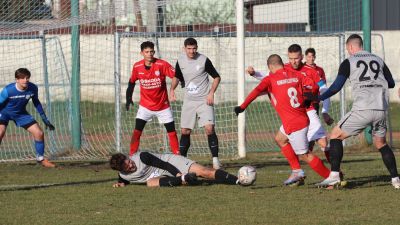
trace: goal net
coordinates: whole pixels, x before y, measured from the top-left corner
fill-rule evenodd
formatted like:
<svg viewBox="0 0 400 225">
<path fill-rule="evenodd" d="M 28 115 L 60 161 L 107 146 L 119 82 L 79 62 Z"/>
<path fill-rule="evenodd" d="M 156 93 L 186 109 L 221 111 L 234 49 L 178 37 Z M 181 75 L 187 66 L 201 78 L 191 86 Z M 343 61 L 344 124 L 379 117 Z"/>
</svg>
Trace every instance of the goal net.
<svg viewBox="0 0 400 225">
<path fill-rule="evenodd" d="M 186 0 L 27 0 L 14 1 L 5 0 L 0 3 L 0 59 L 1 87 L 14 81 L 14 71 L 23 66 L 32 72 L 31 81 L 39 85 L 39 97 L 51 122 L 55 125 L 56 131 L 45 131 L 46 153 L 48 157 L 60 159 L 103 159 L 117 151 L 128 153 L 139 99 L 139 84 L 135 88 L 133 109 L 125 111 L 125 92 L 133 63 L 142 59 L 140 52 L 140 43 L 151 40 L 156 46 L 156 56 L 174 65 L 183 48 L 183 41 L 188 37 L 196 37 L 199 47 L 198 51 L 210 59 L 221 76 L 221 83 L 215 95 L 216 131 L 218 136 L 221 156 L 232 158 L 238 155 L 237 118 L 232 109 L 237 105 L 237 67 L 236 1 L 244 4 L 245 26 L 245 66 L 251 65 L 262 72 L 266 72 L 266 58 L 273 53 L 279 54 L 287 63 L 287 47 L 294 43 L 300 44 L 304 50 L 312 46 L 317 52 L 316 63 L 324 68 L 330 84 L 333 80 L 340 62 L 345 56 L 343 41 L 345 36 L 344 30 L 360 30 L 360 15 L 348 12 L 359 12 L 361 4 L 345 1 L 334 4 L 329 1 L 319 1 L 305 0 L 282 1 Z M 246 110 L 246 151 L 273 151 L 277 149 L 273 138 L 281 123 L 266 97 L 261 97 Z M 0 148 L 0 161 L 33 159 L 35 155 L 33 141 L 29 133 L 10 122 Z M 140 148 L 158 152 L 170 152 L 165 127 L 155 119 L 147 123 L 141 139 Z M 193 131 L 189 154 L 210 155 L 205 129 L 196 127 Z M 171 104 L 179 137 L 181 109 L 183 92 L 179 85 L 176 91 L 179 100 Z M 337 122 L 342 113 L 348 109 L 348 105 L 341 105 L 339 95 L 332 100 L 331 114 Z M 245 77 L 245 96 L 260 82 L 242 72 Z M 31 102 L 27 109 L 37 120 L 44 127 Z M 73 68 L 78 57 L 74 52 L 78 46 L 79 74 Z M 73 115 L 78 106 L 73 102 L 77 97 L 79 101 L 79 116 Z M 78 27 L 78 36 L 73 36 L 73 27 Z M 347 142 L 352 144 L 361 142 L 357 138 Z M 79 79 L 78 86 L 74 84 L 74 79 Z M 338 15 L 333 12 L 343 10 Z M 336 21 L 334 25 L 329 21 Z"/>
</svg>

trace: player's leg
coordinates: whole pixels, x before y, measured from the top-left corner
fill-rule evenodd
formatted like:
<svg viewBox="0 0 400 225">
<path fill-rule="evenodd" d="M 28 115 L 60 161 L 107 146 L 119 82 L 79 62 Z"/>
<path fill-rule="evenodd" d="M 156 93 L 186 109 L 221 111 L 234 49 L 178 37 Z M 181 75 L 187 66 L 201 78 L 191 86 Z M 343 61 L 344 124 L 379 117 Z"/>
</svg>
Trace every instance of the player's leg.
<svg viewBox="0 0 400 225">
<path fill-rule="evenodd" d="M 6 132 L 7 126 L 3 121 L 0 121 L 0 144 L 2 143 L 2 139 L 4 138 Z"/>
<path fill-rule="evenodd" d="M 156 112 L 156 115 L 160 123 L 164 124 L 165 127 L 167 131 L 170 147 L 172 153 L 176 155 L 179 155 L 179 144 L 176 131 L 175 126 L 173 115 L 170 107 L 166 109 Z"/>
<path fill-rule="evenodd" d="M 180 148 L 180 154 L 183 156 L 187 157 L 187 153 L 190 146 L 190 139 L 191 129 L 187 128 L 181 128 L 181 136 L 179 148 Z"/>
<path fill-rule="evenodd" d="M 288 161 L 289 164 L 291 168 L 291 174 L 288 179 L 284 181 L 284 185 L 301 184 L 305 183 L 304 182 L 305 177 L 306 177 L 304 172 L 301 168 L 300 163 L 298 157 L 295 153 L 283 128 L 281 125 L 280 129 L 275 136 L 275 140 L 278 145 L 280 148 L 282 153 Z"/>
<path fill-rule="evenodd" d="M 289 135 L 288 136 L 289 142 L 292 146 L 295 152 L 299 157 L 302 161 L 306 162 L 316 173 L 325 178 L 328 177 L 329 173 L 329 169 L 325 167 L 322 161 L 316 156 L 311 153 L 308 148 L 308 138 L 307 140 L 308 127 L 303 128 L 303 129 L 293 132 Z"/>
<path fill-rule="evenodd" d="M 180 175 L 175 177 L 169 176 L 161 176 L 148 179 L 146 183 L 148 187 L 171 187 L 180 186 L 186 184 L 196 184 L 197 182 L 197 177 L 193 174 L 186 174 L 184 175 Z"/>
<path fill-rule="evenodd" d="M 190 135 L 195 125 L 196 121 L 196 102 L 188 100 L 185 99 L 182 106 L 182 111 L 180 120 L 181 130 L 181 135 L 179 147 L 180 149 L 180 154 L 186 157 L 187 157 L 187 154 L 190 147 Z"/>
<path fill-rule="evenodd" d="M 386 125 L 385 112 L 383 111 L 376 111 L 377 116 L 378 120 L 377 118 L 373 123 L 373 127 L 372 131 L 373 137 L 373 141 L 375 146 L 379 151 L 381 153 L 382 159 L 385 165 L 388 170 L 392 180 L 391 179 L 392 184 L 396 189 L 400 189 L 400 182 L 398 173 L 397 168 L 396 161 L 395 157 L 391 148 L 386 142 L 386 129 L 387 131 Z"/>
<path fill-rule="evenodd" d="M 307 110 L 307 115 L 310 121 L 307 137 L 309 141 L 309 150 L 312 151 L 315 143 L 315 140 L 324 152 L 327 160 L 329 163 L 329 152 L 327 148 L 327 143 L 326 132 L 323 126 L 322 125 L 319 117 L 316 110 L 309 110 L 308 112 Z"/>
<path fill-rule="evenodd" d="M 138 151 L 139 146 L 140 142 L 140 138 L 144 128 L 147 122 L 151 119 L 154 114 L 153 112 L 139 105 L 135 121 L 135 128 L 132 134 L 131 140 L 130 143 L 130 150 L 129 155 L 132 155 Z"/>
<path fill-rule="evenodd" d="M 197 113 L 199 118 L 198 123 L 199 127 L 204 127 L 206 135 L 207 135 L 208 144 L 212 157 L 213 163 L 213 167 L 214 169 L 218 169 L 222 168 L 222 166 L 219 160 L 218 156 L 219 150 L 219 146 L 218 137 L 215 131 L 215 118 L 214 107 L 209 105 L 204 101 L 199 104 L 197 108 Z"/>
<path fill-rule="evenodd" d="M 190 173 L 195 173 L 197 176 L 205 178 L 205 179 L 214 180 L 218 183 L 236 185 L 234 184 L 238 184 L 238 180 L 237 176 L 230 174 L 227 172 L 221 169 L 217 169 L 205 167 L 197 163 L 193 163 L 195 164 L 192 164 L 189 170 Z"/>
<path fill-rule="evenodd" d="M 44 158 L 45 143 L 44 142 L 44 133 L 43 131 L 36 121 L 32 122 L 22 126 L 24 128 L 30 133 L 31 133 L 34 139 L 36 154 L 36 158 L 37 162 L 42 164 L 42 166 L 51 168 L 56 166 L 55 165 L 55 164 Z"/>
</svg>

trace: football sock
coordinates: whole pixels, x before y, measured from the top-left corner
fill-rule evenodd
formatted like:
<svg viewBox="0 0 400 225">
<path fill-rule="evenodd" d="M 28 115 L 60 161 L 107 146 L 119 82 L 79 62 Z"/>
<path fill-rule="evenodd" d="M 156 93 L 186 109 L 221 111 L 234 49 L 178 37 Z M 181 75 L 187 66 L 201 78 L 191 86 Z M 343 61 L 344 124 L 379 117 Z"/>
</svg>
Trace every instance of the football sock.
<svg viewBox="0 0 400 225">
<path fill-rule="evenodd" d="M 391 148 L 387 145 L 386 145 L 379 149 L 379 150 L 382 156 L 383 161 L 390 174 L 392 178 L 398 177 L 397 167 L 395 157 Z"/>
<path fill-rule="evenodd" d="M 180 150 L 180 154 L 185 157 L 187 157 L 187 153 L 190 146 L 190 134 L 188 135 L 182 134 L 181 136 L 179 148 Z"/>
<path fill-rule="evenodd" d="M 330 163 L 330 154 L 329 149 L 325 149 L 324 153 L 326 158 L 327 162 Z"/>
<path fill-rule="evenodd" d="M 174 132 L 168 132 L 168 136 L 171 150 L 173 154 L 178 155 L 179 155 L 179 147 L 177 135 L 176 131 L 172 131 Z"/>
<path fill-rule="evenodd" d="M 342 140 L 336 139 L 331 139 L 330 142 L 330 157 L 331 171 L 339 172 L 340 170 L 340 164 L 342 160 L 343 156 L 343 147 Z"/>
<path fill-rule="evenodd" d="M 300 163 L 298 157 L 295 153 L 291 145 L 290 144 L 284 145 L 286 146 L 281 147 L 281 151 L 282 153 L 286 158 L 287 159 L 290 166 L 292 170 L 296 170 L 301 169 Z"/>
<path fill-rule="evenodd" d="M 234 176 L 235 175 L 230 174 L 225 171 L 218 169 L 215 173 L 215 179 L 218 183 L 229 184 L 234 185 L 238 183 L 238 177 Z"/>
<path fill-rule="evenodd" d="M 44 141 L 38 141 L 36 140 L 34 141 L 35 145 L 36 153 L 37 157 L 37 161 L 41 161 L 44 159 L 43 155 L 44 157 L 44 152 L 45 146 Z"/>
<path fill-rule="evenodd" d="M 133 132 L 130 144 L 130 150 L 129 155 L 132 155 L 138 151 L 138 149 L 140 142 L 140 137 L 142 133 L 142 131 L 138 130 L 135 129 Z"/>
<path fill-rule="evenodd" d="M 321 159 L 320 160 L 317 156 L 313 156 L 315 157 L 308 163 L 311 168 L 317 173 L 324 178 L 327 178 L 329 176 L 330 172 L 330 171 L 323 163 Z"/>
<path fill-rule="evenodd" d="M 213 134 L 208 135 L 208 144 L 213 158 L 214 157 L 218 157 L 219 146 L 218 145 L 218 138 L 216 134 L 217 133 L 213 133 Z"/>
<path fill-rule="evenodd" d="M 159 180 L 159 186 L 162 187 L 169 187 L 180 186 L 182 184 L 182 180 L 181 176 L 177 176 L 179 177 L 161 177 Z"/>
</svg>

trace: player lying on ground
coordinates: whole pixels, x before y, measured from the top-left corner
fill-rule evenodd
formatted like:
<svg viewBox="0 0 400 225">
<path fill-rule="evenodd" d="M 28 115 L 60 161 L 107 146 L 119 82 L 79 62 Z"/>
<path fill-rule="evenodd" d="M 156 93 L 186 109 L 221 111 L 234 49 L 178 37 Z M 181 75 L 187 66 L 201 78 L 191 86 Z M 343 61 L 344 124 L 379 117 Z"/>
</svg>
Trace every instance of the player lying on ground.
<svg viewBox="0 0 400 225">
<path fill-rule="evenodd" d="M 34 139 L 34 143 L 36 151 L 36 158 L 37 162 L 42 164 L 45 167 L 56 167 L 53 163 L 44 158 L 45 143 L 44 142 L 44 132 L 34 118 L 26 111 L 26 106 L 31 98 L 37 111 L 40 115 L 46 127 L 53 131 L 55 128 L 48 119 L 38 98 L 38 87 L 33 83 L 29 82 L 31 75 L 30 71 L 25 68 L 20 68 L 15 71 L 15 76 L 16 82 L 7 85 L 0 93 L 0 145 L 5 133 L 10 120 L 14 121 L 17 127 L 21 127 L 31 133 Z"/>
<path fill-rule="evenodd" d="M 391 148 L 386 142 L 386 112 L 388 108 L 389 102 L 388 96 L 389 88 L 394 88 L 395 84 L 390 70 L 381 58 L 373 54 L 363 50 L 363 42 L 361 36 L 354 34 L 349 36 L 346 42 L 346 48 L 350 56 L 341 63 L 336 79 L 326 92 L 319 96 L 317 100 L 323 100 L 332 96 L 341 90 L 348 78 L 352 89 L 353 104 L 350 112 L 347 113 L 331 131 L 330 140 L 331 162 L 331 172 L 328 178 L 317 185 L 323 186 L 334 185 L 340 183 L 340 165 L 343 155 L 343 146 L 342 141 L 348 137 L 357 135 L 362 132 L 365 128 L 372 125 L 372 132 L 374 145 L 380 151 L 384 163 L 392 177 L 391 182 L 395 189 L 400 189 L 400 180 L 398 174 L 395 157 Z M 307 97 L 312 98 L 313 96 Z"/>
<path fill-rule="evenodd" d="M 110 167 L 114 170 L 119 171 L 119 181 L 112 186 L 115 187 L 123 187 L 128 184 L 133 183 L 142 184 L 146 183 L 148 187 L 168 187 L 179 186 L 183 184 L 196 184 L 197 177 L 201 177 L 210 180 L 214 180 L 218 183 L 234 185 L 239 184 L 238 178 L 235 176 L 220 169 L 216 170 L 212 168 L 205 167 L 189 159 L 179 155 L 167 154 L 159 154 L 139 151 L 130 157 L 129 157 L 121 153 L 113 154 L 110 160 Z"/>
<path fill-rule="evenodd" d="M 237 115 L 245 110 L 253 100 L 263 93 L 268 93 L 271 99 L 271 103 L 276 110 L 281 120 L 282 124 L 277 135 L 279 140 L 278 144 L 282 151 L 291 151 L 295 153 L 294 157 L 288 159 L 289 161 L 296 160 L 298 161 L 297 157 L 308 164 L 314 171 L 324 178 L 328 177 L 330 171 L 324 166 L 323 162 L 308 149 L 308 140 L 307 135 L 309 124 L 309 119 L 307 115 L 307 108 L 302 95 L 306 91 L 318 92 L 318 86 L 312 80 L 295 70 L 285 68 L 280 55 L 272 54 L 267 61 L 268 68 L 271 72 L 269 76 L 265 77 L 257 87 L 251 92 L 240 106 L 236 106 L 234 110 Z"/>
</svg>

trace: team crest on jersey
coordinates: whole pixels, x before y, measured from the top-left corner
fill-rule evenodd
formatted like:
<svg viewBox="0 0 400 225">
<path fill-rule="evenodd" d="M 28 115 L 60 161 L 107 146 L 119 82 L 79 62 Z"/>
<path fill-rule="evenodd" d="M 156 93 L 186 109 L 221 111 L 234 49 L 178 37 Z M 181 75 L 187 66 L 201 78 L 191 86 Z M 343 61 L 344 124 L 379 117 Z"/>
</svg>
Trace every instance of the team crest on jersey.
<svg viewBox="0 0 400 225">
<path fill-rule="evenodd" d="M 160 71 L 157 70 L 156 72 L 155 70 L 155 74 L 156 76 L 160 76 Z"/>
<path fill-rule="evenodd" d="M 196 70 L 199 71 L 201 67 L 200 65 L 196 65 Z"/>
</svg>

